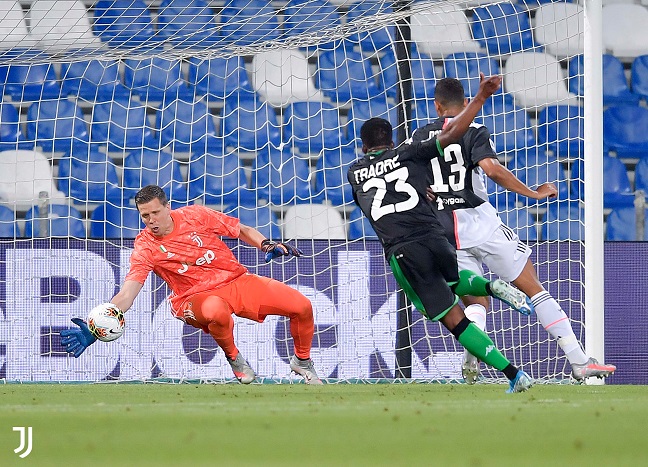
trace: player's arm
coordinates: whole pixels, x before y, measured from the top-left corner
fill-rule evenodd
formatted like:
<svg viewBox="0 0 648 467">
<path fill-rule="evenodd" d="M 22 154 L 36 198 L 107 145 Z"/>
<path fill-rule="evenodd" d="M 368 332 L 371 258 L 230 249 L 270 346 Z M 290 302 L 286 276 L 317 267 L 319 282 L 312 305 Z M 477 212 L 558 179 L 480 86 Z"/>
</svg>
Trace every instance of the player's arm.
<svg viewBox="0 0 648 467">
<path fill-rule="evenodd" d="M 268 262 L 280 256 L 300 256 L 304 253 L 294 246 L 281 242 L 276 242 L 267 238 L 257 230 L 254 228 L 241 223 L 240 226 L 240 232 L 238 238 L 246 243 L 259 249 L 265 253 L 265 261 Z"/>
<path fill-rule="evenodd" d="M 110 301 L 112 303 L 125 313 L 132 305 L 135 299 L 141 290 L 144 284 L 134 280 L 125 280 L 120 290 Z"/>
<path fill-rule="evenodd" d="M 511 171 L 500 163 L 498 159 L 494 158 L 487 158 L 479 161 L 478 163 L 486 175 L 498 185 L 510 191 L 534 199 L 553 198 L 557 196 L 557 187 L 552 183 L 546 183 L 540 186 L 535 190 L 530 188 L 516 177 Z"/>
</svg>

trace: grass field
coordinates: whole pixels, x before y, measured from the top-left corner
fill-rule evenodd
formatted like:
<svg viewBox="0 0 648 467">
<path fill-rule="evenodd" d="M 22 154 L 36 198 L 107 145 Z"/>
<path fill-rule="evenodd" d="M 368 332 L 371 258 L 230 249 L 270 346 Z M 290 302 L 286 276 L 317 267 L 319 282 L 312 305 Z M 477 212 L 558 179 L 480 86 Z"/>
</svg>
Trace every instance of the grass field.
<svg viewBox="0 0 648 467">
<path fill-rule="evenodd" d="M 0 466 L 76 466 L 323 465 L 378 465 L 401 466 L 426 465 L 504 466 L 509 465 L 648 465 L 644 427 L 648 420 L 648 388 L 644 386 L 593 386 L 539 385 L 524 394 L 505 395 L 503 385 L 479 385 L 475 386 L 434 384 L 330 385 L 315 388 L 302 385 L 235 385 L 98 384 L 92 385 L 0 385 Z M 33 426 L 33 452 L 22 460 L 12 450 L 18 446 L 19 436 L 12 426 Z"/>
</svg>

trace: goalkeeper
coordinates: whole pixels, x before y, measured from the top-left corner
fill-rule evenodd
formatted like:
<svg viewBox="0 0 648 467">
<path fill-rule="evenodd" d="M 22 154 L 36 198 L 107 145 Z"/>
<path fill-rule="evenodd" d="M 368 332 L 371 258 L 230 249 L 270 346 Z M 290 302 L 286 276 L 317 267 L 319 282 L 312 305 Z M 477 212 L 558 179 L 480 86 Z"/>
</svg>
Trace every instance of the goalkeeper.
<svg viewBox="0 0 648 467">
<path fill-rule="evenodd" d="M 361 128 L 362 150 L 366 155 L 349 167 L 348 176 L 355 201 L 370 221 L 380 240 L 395 277 L 402 288 L 419 310 L 429 319 L 441 322 L 461 344 L 490 365 L 503 372 L 510 382 L 507 392 L 522 392 L 531 387 L 532 381 L 528 374 L 512 365 L 500 351 L 496 349 L 493 341 L 467 318 L 458 303 L 458 295 L 494 295 L 525 314 L 532 312 L 523 293 L 501 280 L 491 282 L 469 271 L 459 272 L 455 250 L 449 242 L 426 197 L 426 188 L 429 183 L 430 161 L 443 154 L 443 149 L 456 142 L 464 135 L 485 101 L 500 86 L 501 76 L 485 77 L 481 74 L 480 90 L 474 100 L 448 125 L 428 142 L 394 148 L 391 123 L 381 118 L 368 119 Z"/>
<path fill-rule="evenodd" d="M 267 239 L 255 229 L 240 223 L 238 219 L 202 206 L 194 205 L 172 210 L 164 192 L 159 186 L 150 185 L 141 189 L 135 196 L 135 203 L 145 226 L 135 239 L 130 261 L 130 269 L 119 292 L 110 301 L 124 312 L 131 307 L 151 271 L 164 280 L 172 291 L 169 300 L 175 317 L 211 335 L 224 352 L 236 378 L 242 383 L 248 384 L 255 380 L 255 373 L 236 347 L 233 332 L 234 323 L 232 314 L 261 323 L 269 315 L 287 316 L 290 321 L 290 331 L 294 341 L 294 354 L 289 362 L 291 370 L 302 376 L 307 384 L 322 384 L 317 374 L 310 356 L 314 327 L 312 304 L 309 299 L 294 289 L 273 279 L 249 273 L 220 238 L 222 236 L 237 238 L 264 251 L 266 262 L 281 256 L 301 256 L 302 252 L 293 246 Z M 78 358 L 87 347 L 95 341 L 83 319 L 76 318 L 72 320 L 78 327 L 61 331 L 62 343 L 68 352 Z"/>
<path fill-rule="evenodd" d="M 489 270 L 505 280 L 510 281 L 530 297 L 539 321 L 548 333 L 555 338 L 570 362 L 573 376 L 578 382 L 590 377 L 605 377 L 617 370 L 615 366 L 601 363 L 585 354 L 571 327 L 570 320 L 555 299 L 544 289 L 529 258 L 531 252 L 528 246 L 520 240 L 515 232 L 503 224 L 495 209 L 488 201 L 485 187 L 484 174 L 506 189 L 533 199 L 556 198 L 557 190 L 554 184 L 546 183 L 533 190 L 519 180 L 505 167 L 500 164 L 491 142 L 489 132 L 485 126 L 473 123 L 461 140 L 442 158 L 438 158 L 433 182 L 428 193 L 438 217 L 445 220 L 447 236 L 456 244 L 459 267 L 483 272 L 482 263 L 486 264 Z M 415 143 L 433 138 L 454 117 L 460 114 L 467 105 L 461 81 L 453 78 L 444 78 L 437 83 L 435 91 L 435 107 L 440 118 L 417 130 L 412 137 Z M 469 296 L 464 297 L 465 313 L 480 329 L 485 330 L 488 301 L 485 297 Z M 467 383 L 474 384 L 479 376 L 479 360 L 466 349 L 462 365 L 462 374 Z"/>
</svg>

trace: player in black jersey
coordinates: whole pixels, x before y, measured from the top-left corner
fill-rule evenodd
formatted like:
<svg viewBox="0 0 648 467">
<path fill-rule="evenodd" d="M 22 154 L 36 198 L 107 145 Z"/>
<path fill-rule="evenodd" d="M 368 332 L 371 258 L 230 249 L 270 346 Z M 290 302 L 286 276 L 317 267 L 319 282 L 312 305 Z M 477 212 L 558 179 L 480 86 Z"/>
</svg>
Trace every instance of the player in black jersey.
<svg viewBox="0 0 648 467">
<path fill-rule="evenodd" d="M 459 268 L 483 272 L 482 261 L 494 273 L 506 281 L 510 281 L 530 297 L 539 320 L 551 336 L 555 338 L 570 362 L 574 379 L 581 380 L 591 376 L 604 377 L 616 371 L 614 365 L 602 364 L 585 354 L 571 327 L 568 317 L 554 298 L 544 289 L 529 258 L 531 249 L 512 230 L 502 223 L 495 209 L 488 201 L 484 180 L 484 174 L 507 190 L 535 199 L 553 198 L 558 194 L 554 183 L 546 183 L 532 190 L 498 161 L 487 127 L 473 122 L 462 138 L 444 149 L 442 157 L 433 159 L 431 164 L 433 179 L 429 189 L 435 212 L 442 220 L 447 235 L 455 241 Z M 439 134 L 445 126 L 467 106 L 462 83 L 455 78 L 445 78 L 437 82 L 435 92 L 435 105 L 439 118 L 417 130 L 413 136 L 413 143 L 424 142 Z M 465 313 L 480 329 L 485 330 L 488 301 L 485 297 L 466 296 L 462 298 L 466 306 Z M 475 356 L 466 350 L 461 370 L 467 383 L 475 383 L 479 375 L 479 362 Z"/>
<path fill-rule="evenodd" d="M 468 319 L 459 305 L 457 295 L 493 295 L 524 312 L 527 297 L 518 290 L 501 280 L 490 282 L 470 271 L 458 271 L 455 250 L 446 237 L 444 231 L 426 198 L 426 188 L 430 183 L 429 161 L 440 156 L 444 149 L 461 138 L 487 98 L 500 87 L 501 76 L 485 78 L 482 73 L 479 91 L 473 101 L 437 135 L 424 142 L 394 148 L 391 123 L 381 118 L 373 118 L 364 123 L 361 129 L 364 157 L 352 165 L 348 172 L 348 179 L 352 187 L 355 202 L 369 219 L 384 248 L 386 257 L 399 284 L 416 307 L 429 319 L 441 322 L 457 339 L 466 348 L 483 361 L 504 373 L 510 381 L 508 392 L 522 392 L 532 386 L 532 380 L 525 372 L 514 367 L 495 346 L 491 339 Z"/>
</svg>

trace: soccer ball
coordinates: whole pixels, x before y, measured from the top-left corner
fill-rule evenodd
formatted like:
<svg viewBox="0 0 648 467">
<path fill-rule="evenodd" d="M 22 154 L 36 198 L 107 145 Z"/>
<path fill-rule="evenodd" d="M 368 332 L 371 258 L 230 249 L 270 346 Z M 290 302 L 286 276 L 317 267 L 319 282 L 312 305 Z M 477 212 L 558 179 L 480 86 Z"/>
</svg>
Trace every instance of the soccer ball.
<svg viewBox="0 0 648 467">
<path fill-rule="evenodd" d="M 89 312 L 88 319 L 88 327 L 93 336 L 99 340 L 105 342 L 109 342 L 118 338 L 123 334 L 125 325 L 124 313 L 118 307 L 111 303 L 104 303 L 95 307 Z"/>
</svg>

